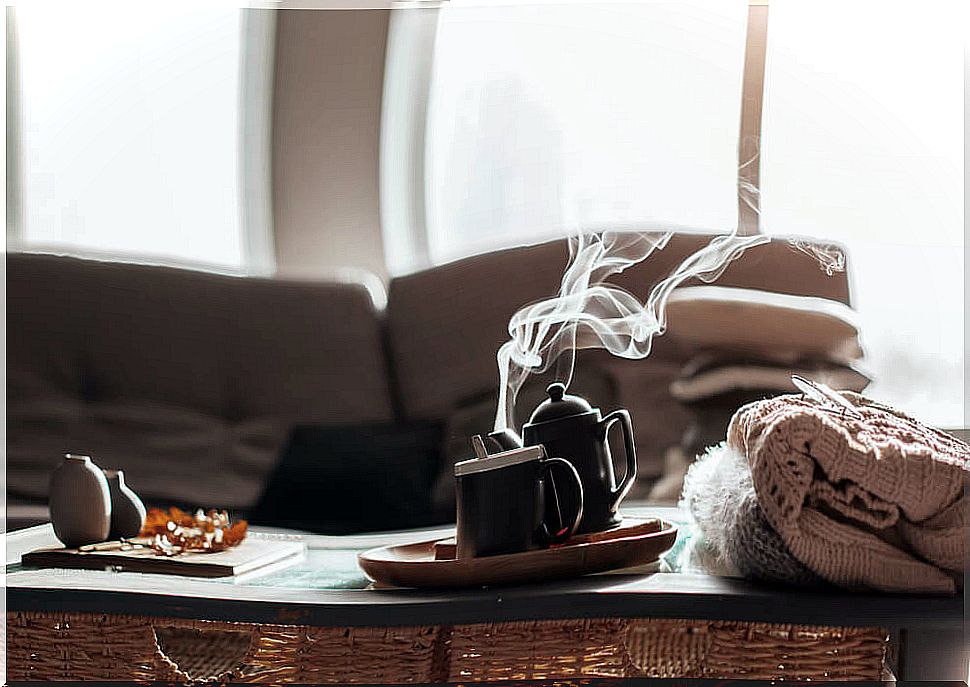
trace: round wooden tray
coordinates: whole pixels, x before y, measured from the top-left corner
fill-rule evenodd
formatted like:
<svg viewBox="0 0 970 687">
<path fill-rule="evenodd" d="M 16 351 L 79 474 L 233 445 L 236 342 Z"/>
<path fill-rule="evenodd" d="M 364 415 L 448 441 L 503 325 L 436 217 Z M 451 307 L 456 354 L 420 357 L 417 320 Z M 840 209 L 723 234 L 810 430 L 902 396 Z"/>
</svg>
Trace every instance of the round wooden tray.
<svg viewBox="0 0 970 687">
<path fill-rule="evenodd" d="M 644 532 L 643 520 L 626 522 L 620 528 L 547 549 L 514 554 L 462 559 L 435 557 L 435 545 L 440 540 L 429 540 L 403 545 L 381 547 L 358 554 L 359 565 L 368 576 L 378 583 L 404 587 L 466 587 L 524 583 L 567 578 L 637 566 L 655 561 L 674 544 L 678 531 L 672 524 L 661 521 L 659 531 Z"/>
</svg>

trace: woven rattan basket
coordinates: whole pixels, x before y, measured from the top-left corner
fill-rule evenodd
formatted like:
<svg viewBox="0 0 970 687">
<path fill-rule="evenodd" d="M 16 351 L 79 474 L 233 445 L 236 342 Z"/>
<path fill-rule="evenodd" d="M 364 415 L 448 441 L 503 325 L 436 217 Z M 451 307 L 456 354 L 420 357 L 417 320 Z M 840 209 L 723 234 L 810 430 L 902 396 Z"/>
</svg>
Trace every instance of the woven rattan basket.
<svg viewBox="0 0 970 687">
<path fill-rule="evenodd" d="M 876 680 L 881 679 L 889 633 L 879 628 L 841 628 L 717 621 L 618 619 L 588 619 L 514 622 L 470 625 L 375 628 L 336 628 L 199 621 L 138 616 L 21 612 L 8 614 L 8 679 L 13 680 L 47 680 L 226 681 L 266 683 L 420 683 L 454 681 L 517 680 L 592 677 L 630 677 Z"/>
</svg>

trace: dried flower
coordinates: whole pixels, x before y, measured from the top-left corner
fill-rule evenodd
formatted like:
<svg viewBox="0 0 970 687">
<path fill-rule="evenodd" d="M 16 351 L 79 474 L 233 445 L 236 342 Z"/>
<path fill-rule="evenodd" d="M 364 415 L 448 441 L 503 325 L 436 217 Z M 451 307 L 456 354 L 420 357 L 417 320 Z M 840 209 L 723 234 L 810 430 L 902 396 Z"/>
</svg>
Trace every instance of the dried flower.
<svg viewBox="0 0 970 687">
<path fill-rule="evenodd" d="M 149 511 L 139 537 L 149 540 L 149 546 L 159 555 L 172 556 L 188 551 L 199 552 L 213 552 L 222 551 L 237 545 L 245 539 L 247 531 L 247 521 L 241 520 L 232 524 L 228 512 L 212 510 L 206 512 L 200 509 L 193 515 L 172 506 L 168 511 L 154 508 Z"/>
</svg>

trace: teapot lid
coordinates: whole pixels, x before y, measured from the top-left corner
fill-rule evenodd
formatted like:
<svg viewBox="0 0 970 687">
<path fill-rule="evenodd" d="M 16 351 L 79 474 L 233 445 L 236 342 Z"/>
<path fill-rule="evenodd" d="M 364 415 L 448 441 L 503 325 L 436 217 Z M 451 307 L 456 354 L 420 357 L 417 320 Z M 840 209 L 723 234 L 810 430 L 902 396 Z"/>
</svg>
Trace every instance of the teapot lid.
<svg viewBox="0 0 970 687">
<path fill-rule="evenodd" d="M 530 419 L 530 424 L 534 424 L 590 412 L 594 409 L 587 401 L 577 396 L 565 394 L 566 388 L 562 382 L 556 382 L 549 385 L 546 390 L 549 398 L 540 403 L 533 413 Z"/>
</svg>

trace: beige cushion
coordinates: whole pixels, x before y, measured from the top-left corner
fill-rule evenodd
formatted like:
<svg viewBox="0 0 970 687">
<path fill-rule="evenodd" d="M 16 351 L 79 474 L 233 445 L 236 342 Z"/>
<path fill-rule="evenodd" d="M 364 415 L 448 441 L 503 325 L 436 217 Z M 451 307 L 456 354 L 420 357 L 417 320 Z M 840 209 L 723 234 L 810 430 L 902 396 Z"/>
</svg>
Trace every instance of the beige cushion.
<svg viewBox="0 0 970 687">
<path fill-rule="evenodd" d="M 823 383 L 835 389 L 861 391 L 867 386 L 870 380 L 862 371 L 848 366 L 824 366 L 796 365 L 789 367 L 749 364 L 727 364 L 705 370 L 696 374 L 683 376 L 675 380 L 670 387 L 671 396 L 682 403 L 689 403 L 741 391 L 773 391 L 779 393 L 798 393 L 799 389 L 792 380 L 793 375 Z"/>
<path fill-rule="evenodd" d="M 750 355 L 787 362 L 808 359 L 850 363 L 863 357 L 858 319 L 855 312 L 845 304 L 825 298 L 784 294 L 760 290 L 713 285 L 688 287 L 676 290 L 671 294 L 667 308 L 668 338 L 687 353 L 711 350 Z"/>
</svg>

